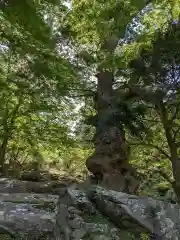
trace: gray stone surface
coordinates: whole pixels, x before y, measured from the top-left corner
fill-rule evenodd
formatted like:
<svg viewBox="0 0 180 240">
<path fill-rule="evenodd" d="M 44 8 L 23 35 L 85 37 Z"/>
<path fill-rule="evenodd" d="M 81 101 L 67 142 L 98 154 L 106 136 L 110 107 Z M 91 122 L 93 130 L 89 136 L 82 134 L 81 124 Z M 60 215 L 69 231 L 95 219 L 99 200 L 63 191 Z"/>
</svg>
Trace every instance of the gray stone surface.
<svg viewBox="0 0 180 240">
<path fill-rule="evenodd" d="M 153 234 L 158 237 L 157 239 L 177 240 L 180 239 L 180 209 L 178 205 L 172 204 L 165 202 L 156 200 L 152 198 L 144 197 L 139 197 L 119 192 L 106 190 L 102 188 L 98 187 L 96 188 L 92 188 L 89 194 L 89 198 L 95 203 L 97 208 L 105 215 L 109 217 L 113 222 L 121 228 L 128 228 L 134 232 L 148 232 Z"/>
<path fill-rule="evenodd" d="M 61 239 L 68 240 L 72 239 L 75 240 L 81 240 L 79 239 L 86 240 L 84 239 L 91 240 L 101 239 L 108 240 L 119 240 L 121 239 L 120 235 L 120 231 L 103 217 L 88 199 L 84 191 L 68 188 L 64 196 L 61 197 L 59 203 L 58 208 L 59 210 L 57 216 L 57 236 L 61 236 L 60 240 Z"/>
<path fill-rule="evenodd" d="M 152 236 L 150 239 L 163 240 L 176 240 L 180 239 L 180 210 L 179 206 L 147 197 L 140 197 L 120 192 L 105 189 L 101 187 L 93 186 L 83 190 L 78 188 L 76 184 L 66 188 L 59 185 L 56 189 L 58 195 L 52 195 L 45 191 L 47 194 L 38 194 L 32 193 L 32 187 L 42 188 L 50 187 L 44 183 L 39 183 L 1 179 L 0 182 L 0 239 L 4 240 L 3 234 L 13 236 L 18 236 L 17 240 L 110 240 L 125 240 L 140 239 L 141 232 Z M 131 238 L 133 233 L 136 238 Z M 28 188 L 30 183 L 31 189 Z"/>
<path fill-rule="evenodd" d="M 70 183 L 54 181 L 46 182 L 38 182 L 24 181 L 6 178 L 0 178 L 0 193 L 45 193 L 50 194 L 54 193 L 56 195 L 60 190 L 68 186 L 69 184 Z"/>
<path fill-rule="evenodd" d="M 50 240 L 50 239 L 54 240 L 54 232 L 56 221 L 56 217 L 58 197 L 53 195 L 33 194 L 20 193 L 16 194 L 17 193 L 11 194 L 5 193 L 0 195 L 0 233 L 9 233 L 13 236 L 18 238 L 34 240 L 42 238 Z M 16 236 L 18 232 L 18 237 Z"/>
</svg>

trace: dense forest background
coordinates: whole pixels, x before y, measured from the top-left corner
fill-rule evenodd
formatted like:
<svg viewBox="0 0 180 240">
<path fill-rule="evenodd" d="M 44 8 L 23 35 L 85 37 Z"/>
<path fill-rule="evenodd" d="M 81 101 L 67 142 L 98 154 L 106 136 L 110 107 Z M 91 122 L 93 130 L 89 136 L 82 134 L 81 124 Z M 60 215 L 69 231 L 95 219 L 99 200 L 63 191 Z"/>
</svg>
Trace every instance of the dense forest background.
<svg viewBox="0 0 180 240">
<path fill-rule="evenodd" d="M 130 160 L 136 167 L 142 179 L 139 191 L 141 195 L 149 195 L 164 199 L 173 200 L 175 196 L 180 197 L 180 76 L 180 25 L 179 21 L 180 5 L 180 0 L 168 1 L 162 0 L 142 1 L 138 0 L 124 1 L 107 0 L 101 1 L 75 0 L 71 2 L 51 0 L 29 0 L 25 1 L 15 0 L 5 0 L 0 2 L 0 159 L 2 175 L 10 175 L 19 178 L 22 171 L 30 169 L 47 169 L 60 173 L 64 172 L 82 179 L 87 173 L 85 162 L 87 158 L 94 150 L 93 141 L 95 132 L 100 131 L 108 124 L 114 124 L 123 127 L 129 151 L 128 156 Z M 97 119 L 98 105 L 97 87 L 98 71 L 113 75 L 112 85 L 113 93 L 110 101 L 111 107 L 102 113 L 103 117 Z"/>
</svg>

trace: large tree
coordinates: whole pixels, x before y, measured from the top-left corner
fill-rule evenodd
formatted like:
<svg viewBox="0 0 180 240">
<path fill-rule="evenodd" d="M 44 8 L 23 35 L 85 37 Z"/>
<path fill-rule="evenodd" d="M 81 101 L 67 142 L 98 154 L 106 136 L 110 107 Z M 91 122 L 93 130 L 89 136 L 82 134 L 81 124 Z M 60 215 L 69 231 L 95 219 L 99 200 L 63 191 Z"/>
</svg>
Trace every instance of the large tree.
<svg viewBox="0 0 180 240">
<path fill-rule="evenodd" d="M 94 154 L 88 159 L 86 164 L 89 170 L 99 179 L 112 187 L 114 183 L 114 175 L 116 175 L 115 179 L 116 184 L 115 188 L 124 188 L 131 185 L 135 180 L 131 175 L 135 174 L 134 169 L 128 164 L 129 150 L 125 138 L 125 124 L 133 126 L 135 131 L 135 125 L 131 124 L 131 119 L 137 121 L 137 116 L 132 114 L 127 108 L 127 104 L 122 101 L 118 102 L 116 96 L 118 92 L 113 90 L 117 79 L 121 80 L 124 73 L 126 73 L 125 66 L 122 60 L 126 61 L 125 56 L 122 57 L 123 51 L 126 55 L 126 49 L 121 51 L 121 56 L 118 56 L 117 49 L 120 38 L 124 37 L 128 25 L 131 24 L 129 29 L 133 29 L 132 19 L 140 14 L 141 10 L 148 4 L 143 1 L 106 1 L 102 2 L 96 1 L 73 1 L 72 8 L 67 15 L 63 22 L 63 27 L 60 29 L 74 42 L 77 47 L 79 54 L 88 66 L 95 72 L 94 76 L 97 80 L 97 87 L 94 91 L 94 106 L 96 113 L 94 117 L 90 119 L 96 129 L 94 138 L 95 148 Z M 154 33 L 152 26 L 152 20 L 158 18 L 159 28 L 163 24 L 167 22 L 169 11 L 163 13 L 163 9 L 167 6 L 174 15 L 174 5 L 163 1 L 152 1 L 151 5 L 152 9 L 146 20 L 144 16 L 146 31 L 142 32 L 145 37 L 135 46 L 147 45 L 146 39 L 152 40 Z M 128 52 L 127 58 L 130 59 L 135 52 L 132 44 L 132 51 Z M 122 175 L 130 175 L 127 184 L 122 179 Z M 158 16 L 156 9 L 160 7 L 161 12 Z M 151 25 L 150 31 L 147 31 L 147 24 Z M 135 190 L 137 185 L 134 185 L 129 191 Z"/>
<path fill-rule="evenodd" d="M 178 21 L 170 21 L 166 32 L 157 34 L 151 49 L 142 49 L 139 57 L 131 62 L 133 69 L 129 83 L 135 96 L 139 101 L 143 101 L 147 109 L 148 109 L 145 120 L 147 125 L 151 132 L 152 135 L 142 141 L 138 141 L 137 145 L 141 145 L 145 148 L 149 148 L 152 153 L 150 155 L 152 159 L 156 160 L 153 165 L 156 166 L 156 170 L 170 182 L 179 201 L 180 197 L 180 161 L 179 157 L 180 151 L 179 137 L 180 125 L 180 73 L 179 42 L 180 26 Z M 167 166 L 166 161 L 170 161 L 172 168 L 172 176 L 163 166 Z M 157 169 L 157 164 L 159 161 L 159 166 Z"/>
<path fill-rule="evenodd" d="M 92 109 L 88 96 L 93 96 L 94 103 L 93 110 L 88 122 L 95 127 L 94 143 L 96 152 L 87 160 L 87 168 L 104 184 L 112 186 L 115 182 L 114 188 L 132 191 L 136 189 L 136 174 L 135 170 L 128 164 L 129 156 L 129 147 L 126 141 L 125 135 L 127 127 L 134 134 L 138 134 L 144 130 L 142 119 L 144 109 L 138 104 L 134 104 L 129 80 L 131 71 L 127 67 L 127 63 L 139 53 L 142 47 L 150 47 L 158 29 L 163 32 L 167 29 L 169 19 L 177 20 L 179 12 L 179 1 L 139 1 L 135 0 L 129 1 L 73 1 L 71 10 L 57 1 L 35 1 L 4 1 L 0 3 L 1 13 L 1 83 L 2 87 L 1 96 L 1 147 L 0 152 L 2 169 L 7 156 L 10 160 L 18 155 L 13 153 L 18 152 L 25 144 L 29 146 L 28 150 L 41 161 L 41 156 L 38 152 L 39 148 L 43 146 L 47 148 L 52 144 L 61 142 L 65 139 L 69 139 L 69 125 L 72 121 L 74 105 L 85 97 L 87 107 L 84 112 L 89 114 Z M 95 84 L 93 79 L 98 80 Z M 18 138 L 18 145 L 15 144 Z"/>
</svg>

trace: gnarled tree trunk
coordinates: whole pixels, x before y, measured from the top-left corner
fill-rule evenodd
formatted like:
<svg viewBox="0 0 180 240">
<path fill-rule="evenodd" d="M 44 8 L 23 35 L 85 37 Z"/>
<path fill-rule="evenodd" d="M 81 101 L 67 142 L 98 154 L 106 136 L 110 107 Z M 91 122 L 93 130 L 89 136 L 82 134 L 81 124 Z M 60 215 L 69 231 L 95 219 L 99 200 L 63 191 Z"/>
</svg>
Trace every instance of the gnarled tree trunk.
<svg viewBox="0 0 180 240">
<path fill-rule="evenodd" d="M 138 181 L 136 177 L 136 172 L 134 168 L 128 163 L 128 154 L 127 147 L 125 141 L 125 134 L 122 126 L 118 126 L 113 124 L 113 120 L 109 122 L 105 120 L 107 116 L 107 112 L 112 110 L 113 106 L 112 105 L 113 89 L 114 73 L 100 69 L 96 77 L 98 82 L 97 87 L 97 101 L 95 104 L 97 112 L 97 121 L 96 132 L 94 138 L 95 150 L 94 154 L 87 159 L 86 164 L 88 169 L 96 178 L 98 183 L 110 189 L 124 191 L 131 193 L 135 192 L 138 186 Z"/>
</svg>

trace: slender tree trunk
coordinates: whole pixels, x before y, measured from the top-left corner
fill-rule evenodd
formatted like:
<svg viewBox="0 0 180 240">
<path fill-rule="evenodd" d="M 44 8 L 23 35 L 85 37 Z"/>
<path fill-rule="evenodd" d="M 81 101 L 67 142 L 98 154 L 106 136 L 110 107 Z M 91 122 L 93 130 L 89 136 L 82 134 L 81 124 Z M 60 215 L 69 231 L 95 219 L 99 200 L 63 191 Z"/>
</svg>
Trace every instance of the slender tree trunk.
<svg viewBox="0 0 180 240">
<path fill-rule="evenodd" d="M 8 141 L 11 136 L 14 123 L 15 119 L 17 115 L 17 113 L 21 104 L 21 96 L 18 103 L 10 114 L 8 110 L 8 106 L 6 106 L 5 115 L 4 114 L 3 125 L 3 133 L 4 131 L 2 143 L 0 149 L 0 158 L 1 172 L 4 172 L 4 166 L 6 158 L 7 147 L 8 145 Z"/>
<path fill-rule="evenodd" d="M 9 136 L 8 120 L 8 108 L 6 108 L 3 120 L 3 137 L 2 142 L 0 148 L 0 168 L 1 173 L 4 173 L 4 169 L 5 159 L 7 147 Z"/>
<path fill-rule="evenodd" d="M 171 126 L 169 123 L 167 110 L 164 104 L 162 103 L 161 102 L 159 106 L 160 112 L 159 110 L 160 114 L 161 122 L 162 122 L 166 137 L 169 149 L 170 154 L 170 158 L 172 166 L 172 169 L 174 181 L 172 185 L 174 191 L 177 197 L 179 204 L 180 202 L 180 159 L 178 156 L 178 152 L 176 144 L 173 138 Z"/>
<path fill-rule="evenodd" d="M 4 136 L 3 140 L 0 150 L 0 159 L 1 171 L 3 174 L 4 170 L 5 159 L 7 147 L 8 141 L 8 133 Z"/>
<path fill-rule="evenodd" d="M 44 162 L 44 160 L 43 156 L 40 152 L 38 148 L 35 144 L 32 139 L 28 138 L 28 142 L 31 147 L 31 152 L 34 158 L 33 164 L 33 168 L 35 168 L 32 170 L 40 170 Z M 29 136 L 31 136 L 30 134 L 29 132 Z"/>
</svg>

